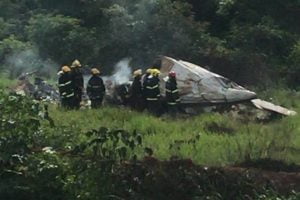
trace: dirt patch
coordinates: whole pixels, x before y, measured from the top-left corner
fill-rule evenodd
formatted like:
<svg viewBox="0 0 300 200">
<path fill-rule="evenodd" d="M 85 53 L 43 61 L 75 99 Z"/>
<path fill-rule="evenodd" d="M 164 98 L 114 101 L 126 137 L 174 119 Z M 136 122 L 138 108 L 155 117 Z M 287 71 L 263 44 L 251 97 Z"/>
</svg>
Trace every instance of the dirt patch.
<svg viewBox="0 0 300 200">
<path fill-rule="evenodd" d="M 253 168 L 231 167 L 227 167 L 223 168 L 223 170 L 228 173 L 245 174 L 247 174 L 253 178 L 250 179 L 254 180 L 255 183 L 259 185 L 266 185 L 266 184 L 271 186 L 277 191 L 282 194 L 287 194 L 294 190 L 295 191 L 300 192 L 300 173 L 298 172 L 280 172 L 270 171 Z"/>
<path fill-rule="evenodd" d="M 222 135 L 223 134 L 230 135 L 234 135 L 235 131 L 236 130 L 223 123 L 220 124 L 215 122 L 209 122 L 211 123 L 207 123 L 204 125 L 204 129 L 209 132 Z"/>
<path fill-rule="evenodd" d="M 208 199 L 257 199 L 258 195 L 263 195 L 270 191 L 275 195 L 284 195 L 289 196 L 294 191 L 300 192 L 300 174 L 296 172 L 282 172 L 268 171 L 254 168 L 232 167 L 207 167 L 196 165 L 190 160 L 173 159 L 166 161 L 161 161 L 150 156 L 141 161 L 123 163 L 115 172 L 115 182 L 120 184 L 116 185 L 117 189 L 117 195 L 125 199 L 136 199 L 132 197 L 147 196 L 145 199 L 198 199 L 205 196 Z"/>
<path fill-rule="evenodd" d="M 300 192 L 300 166 L 295 164 L 288 164 L 282 161 L 275 160 L 269 159 L 259 159 L 257 160 L 250 160 L 236 165 L 232 167 L 227 167 L 223 169 L 226 171 L 241 173 L 249 173 L 254 179 L 256 183 L 261 184 L 268 184 L 272 185 L 275 189 L 281 193 L 286 193 L 294 190 Z"/>
<path fill-rule="evenodd" d="M 235 165 L 235 167 L 250 168 L 255 168 L 263 170 L 278 172 L 296 172 L 300 173 L 300 166 L 292 163 L 293 164 L 288 164 L 283 161 L 278 160 L 266 159 L 260 159 L 256 160 L 249 160 L 239 164 Z"/>
</svg>

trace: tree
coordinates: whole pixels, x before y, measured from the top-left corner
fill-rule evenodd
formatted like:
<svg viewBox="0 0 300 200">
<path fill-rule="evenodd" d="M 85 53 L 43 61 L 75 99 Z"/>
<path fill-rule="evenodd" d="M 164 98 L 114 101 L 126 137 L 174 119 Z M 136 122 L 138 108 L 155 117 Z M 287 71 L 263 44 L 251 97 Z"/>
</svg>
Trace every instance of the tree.
<svg viewBox="0 0 300 200">
<path fill-rule="evenodd" d="M 27 31 L 29 38 L 39 49 L 40 53 L 43 58 L 48 58 L 52 59 L 57 62 L 63 64 L 67 64 L 76 58 L 85 61 L 89 61 L 90 56 L 93 52 L 94 35 L 93 30 L 89 30 L 85 28 L 80 25 L 80 20 L 73 18 L 60 15 L 56 15 L 46 14 L 47 15 L 38 14 L 31 18 L 27 27 Z"/>
<path fill-rule="evenodd" d="M 0 50 L 1 60 L 4 60 L 6 57 L 7 56 L 15 52 L 19 52 L 24 50 L 30 46 L 28 43 L 25 43 L 21 41 L 16 39 L 15 36 L 12 35 L 7 38 L 1 41 L 0 44 Z"/>
<path fill-rule="evenodd" d="M 285 75 L 287 78 L 290 87 L 297 88 L 299 89 L 300 83 L 300 40 L 298 40 L 296 44 L 294 46 L 289 56 L 288 57 L 288 62 L 289 64 L 285 70 Z"/>
</svg>

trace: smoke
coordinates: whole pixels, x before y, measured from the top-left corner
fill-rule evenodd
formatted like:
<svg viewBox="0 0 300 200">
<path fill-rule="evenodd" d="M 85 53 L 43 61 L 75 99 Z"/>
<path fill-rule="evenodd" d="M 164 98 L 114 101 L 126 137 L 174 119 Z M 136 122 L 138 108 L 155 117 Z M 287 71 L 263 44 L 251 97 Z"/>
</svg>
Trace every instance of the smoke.
<svg viewBox="0 0 300 200">
<path fill-rule="evenodd" d="M 57 64 L 50 60 L 44 60 L 39 56 L 38 51 L 32 48 L 28 49 L 26 49 L 22 51 L 16 52 L 13 53 L 6 58 L 5 62 L 5 66 L 7 66 L 6 71 L 5 69 L 6 72 L 10 78 L 15 78 L 22 74 L 22 73 L 31 72 L 36 72 L 37 75 L 47 78 L 51 78 L 52 77 L 56 74 Z"/>
<path fill-rule="evenodd" d="M 110 78 L 116 85 L 120 85 L 129 82 L 132 75 L 132 70 L 129 65 L 131 58 L 124 58 L 116 64 L 114 69 L 114 73 Z"/>
<path fill-rule="evenodd" d="M 130 58 L 124 58 L 115 65 L 114 68 L 113 74 L 109 76 L 106 76 L 102 77 L 103 80 L 108 88 L 113 87 L 117 85 L 120 85 L 131 82 L 130 81 L 132 76 L 132 70 L 129 64 L 131 64 L 130 63 L 132 59 Z M 84 78 L 84 82 L 86 86 L 90 78 L 90 75 L 85 75 Z"/>
</svg>

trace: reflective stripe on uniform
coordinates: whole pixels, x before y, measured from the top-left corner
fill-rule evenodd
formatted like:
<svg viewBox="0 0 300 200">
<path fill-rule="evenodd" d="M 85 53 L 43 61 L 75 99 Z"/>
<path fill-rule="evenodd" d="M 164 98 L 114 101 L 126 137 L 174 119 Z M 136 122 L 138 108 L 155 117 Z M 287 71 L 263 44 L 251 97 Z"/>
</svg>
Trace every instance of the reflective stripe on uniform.
<svg viewBox="0 0 300 200">
<path fill-rule="evenodd" d="M 166 104 L 171 105 L 176 105 L 178 103 L 173 102 L 169 102 Z"/>
<path fill-rule="evenodd" d="M 157 101 L 159 99 L 157 98 L 147 98 L 147 101 Z"/>
<path fill-rule="evenodd" d="M 149 89 L 155 89 L 159 87 L 158 83 L 157 85 L 153 86 L 154 87 L 148 86 L 145 88 Z"/>
<path fill-rule="evenodd" d="M 67 98 L 74 96 L 74 93 L 70 93 L 72 94 L 66 95 Z"/>
<path fill-rule="evenodd" d="M 170 93 L 174 93 L 178 92 L 178 89 L 172 90 L 166 89 L 166 92 Z"/>
<path fill-rule="evenodd" d="M 103 87 L 101 86 L 91 86 L 91 88 L 95 89 Z"/>
<path fill-rule="evenodd" d="M 68 93 L 63 93 L 61 98 L 69 98 L 75 95 L 73 94 L 75 93 L 67 94 Z"/>
<path fill-rule="evenodd" d="M 63 83 L 58 85 L 59 87 L 63 87 L 72 83 L 73 82 L 69 81 L 65 83 Z"/>
</svg>

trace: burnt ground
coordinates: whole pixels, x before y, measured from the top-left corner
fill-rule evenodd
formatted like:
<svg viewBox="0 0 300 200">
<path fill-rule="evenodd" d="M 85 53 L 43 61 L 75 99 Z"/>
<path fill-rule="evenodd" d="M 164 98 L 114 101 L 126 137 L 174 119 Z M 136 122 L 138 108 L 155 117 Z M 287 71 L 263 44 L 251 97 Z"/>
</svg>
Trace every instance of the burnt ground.
<svg viewBox="0 0 300 200">
<path fill-rule="evenodd" d="M 279 171 L 277 166 L 274 165 L 275 170 L 262 165 L 256 168 L 254 164 L 248 166 L 244 163 L 235 166 L 219 167 L 207 167 L 196 165 L 189 159 L 182 160 L 178 159 L 165 161 L 161 161 L 151 157 L 147 157 L 143 160 L 132 163 L 124 162 L 116 172 L 115 182 L 121 183 L 117 188 L 119 195 L 125 199 L 134 199 L 133 196 L 146 196 L 150 199 L 193 199 L 190 197 L 197 197 L 205 195 L 215 200 L 215 193 L 224 199 L 255 199 L 257 194 L 263 194 L 267 191 L 273 191 L 277 194 L 290 196 L 294 191 L 300 192 L 300 172 L 298 166 L 295 165 L 284 172 L 281 167 Z M 267 163 L 267 161 L 252 161 L 259 163 Z M 281 161 L 280 161 L 269 161 L 274 164 Z"/>
<path fill-rule="evenodd" d="M 239 173 L 248 173 L 252 175 L 254 179 L 257 183 L 266 183 L 270 184 L 275 187 L 275 189 L 283 193 L 294 190 L 300 192 L 300 166 L 295 164 L 286 164 L 285 162 L 276 160 L 268 159 L 261 159 L 257 160 L 251 160 L 229 167 L 225 167 L 224 170 L 227 171 Z"/>
<path fill-rule="evenodd" d="M 300 192 L 300 172 L 288 172 L 280 171 L 280 172 L 264 170 L 255 168 L 235 167 L 226 167 L 222 169 L 226 172 L 241 174 L 251 174 L 251 175 L 256 183 L 260 185 L 261 184 L 268 184 L 274 187 L 274 189 L 280 193 L 285 194 L 290 192 L 293 190 L 299 192 Z"/>
</svg>

